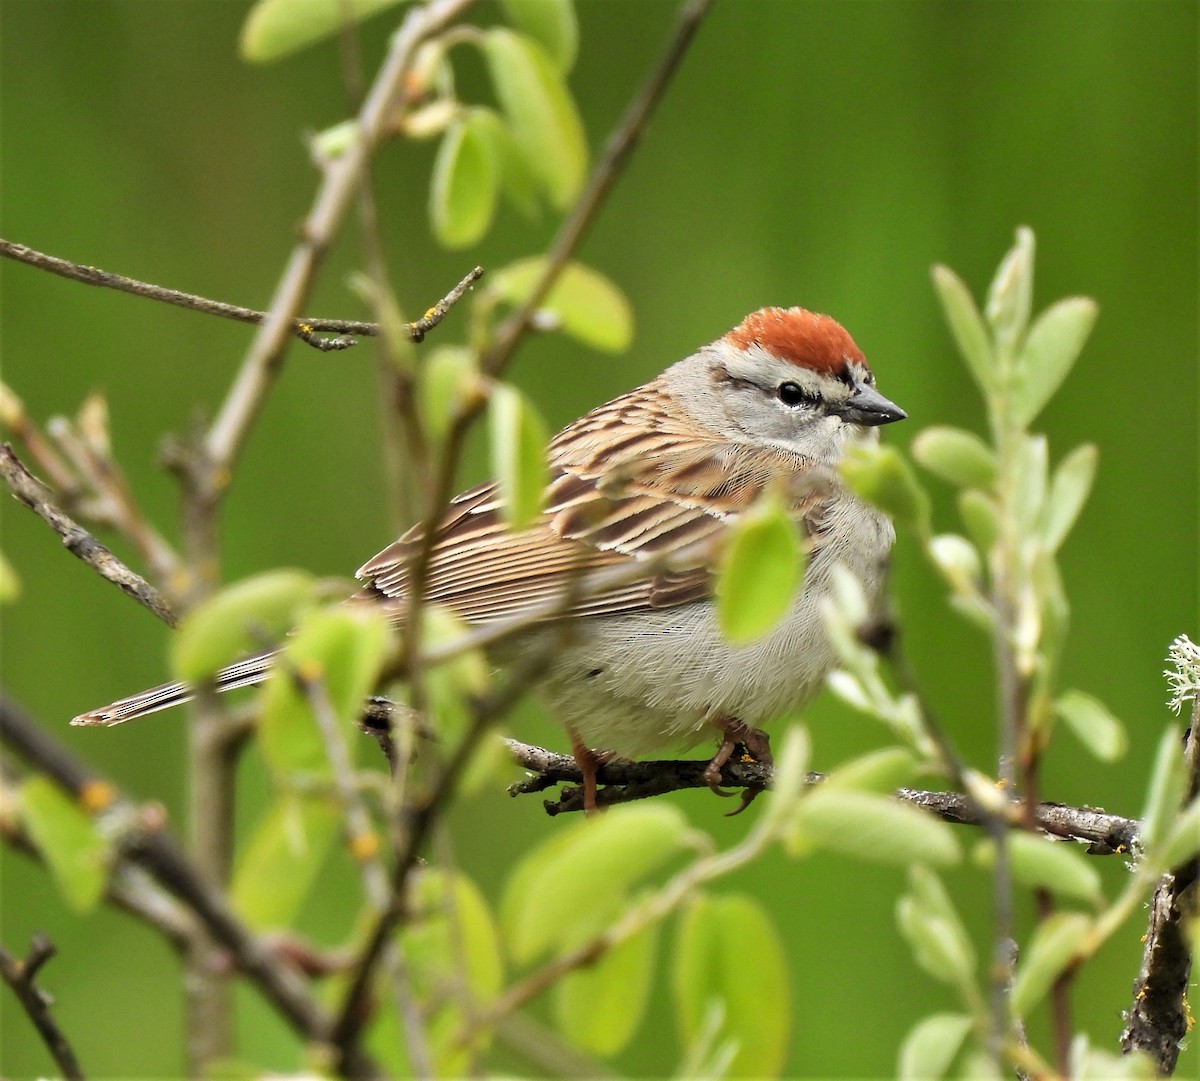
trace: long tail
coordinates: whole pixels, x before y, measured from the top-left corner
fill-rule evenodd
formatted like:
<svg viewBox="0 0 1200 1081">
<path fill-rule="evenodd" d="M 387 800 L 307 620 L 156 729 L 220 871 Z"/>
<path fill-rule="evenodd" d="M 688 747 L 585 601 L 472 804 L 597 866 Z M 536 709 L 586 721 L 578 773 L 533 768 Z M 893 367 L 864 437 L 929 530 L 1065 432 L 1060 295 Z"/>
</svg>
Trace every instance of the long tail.
<svg viewBox="0 0 1200 1081">
<path fill-rule="evenodd" d="M 75 726 L 112 726 L 190 701 L 195 693 L 193 686 L 182 682 L 174 682 L 155 687 L 116 701 L 106 706 L 76 716 L 70 723 Z M 277 650 L 271 649 L 248 657 L 219 671 L 214 680 L 214 688 L 218 693 L 261 683 L 271 671 Z"/>
</svg>

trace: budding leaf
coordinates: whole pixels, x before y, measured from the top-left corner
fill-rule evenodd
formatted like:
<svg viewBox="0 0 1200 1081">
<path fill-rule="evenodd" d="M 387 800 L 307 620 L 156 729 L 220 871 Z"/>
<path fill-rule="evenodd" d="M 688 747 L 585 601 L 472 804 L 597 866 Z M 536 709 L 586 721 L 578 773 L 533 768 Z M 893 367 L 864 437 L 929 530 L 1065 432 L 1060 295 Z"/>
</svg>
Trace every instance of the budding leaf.
<svg viewBox="0 0 1200 1081">
<path fill-rule="evenodd" d="M 1013 986 L 1012 1007 L 1017 1016 L 1025 1017 L 1047 992 L 1053 983 L 1075 956 L 1092 926 L 1092 921 L 1082 913 L 1060 912 L 1051 915 L 1038 926 L 1031 941 L 1022 954 Z"/>
<path fill-rule="evenodd" d="M 992 345 L 982 318 L 967 287 L 955 273 L 945 266 L 937 265 L 932 270 L 933 281 L 948 324 L 968 368 L 981 390 L 987 393 L 995 381 L 995 360 Z"/>
<path fill-rule="evenodd" d="M 898 1074 L 900 1081 L 936 1081 L 946 1074 L 954 1058 L 972 1028 L 973 1020 L 967 1015 L 945 1013 L 932 1015 L 919 1022 L 906 1036 L 899 1053 Z"/>
<path fill-rule="evenodd" d="M 1099 699 L 1080 691 L 1071 689 L 1063 693 L 1054 704 L 1055 712 L 1068 726 L 1084 746 L 1099 760 L 1109 762 L 1114 761 L 1124 755 L 1127 743 L 1124 727 Z"/>
<path fill-rule="evenodd" d="M 1050 552 L 1057 551 L 1073 526 L 1089 494 L 1096 471 L 1098 452 L 1094 445 L 1085 444 L 1076 448 L 1062 461 L 1054 472 L 1049 492 L 1043 508 L 1040 531 Z"/>
<path fill-rule="evenodd" d="M 501 0 L 501 6 L 507 18 L 519 30 L 540 44 L 562 72 L 568 72 L 574 63 L 578 47 L 578 27 L 573 0 Z"/>
<path fill-rule="evenodd" d="M 45 775 L 34 775 L 23 781 L 18 790 L 21 819 L 59 888 L 69 908 L 80 913 L 92 910 L 104 893 L 113 856 L 111 843 L 97 828 L 96 824 L 77 802 Z"/>
<path fill-rule="evenodd" d="M 955 486 L 989 489 L 996 479 L 995 453 L 976 434 L 948 426 L 934 426 L 921 431 L 911 445 L 913 457 L 926 469 Z"/>
</svg>

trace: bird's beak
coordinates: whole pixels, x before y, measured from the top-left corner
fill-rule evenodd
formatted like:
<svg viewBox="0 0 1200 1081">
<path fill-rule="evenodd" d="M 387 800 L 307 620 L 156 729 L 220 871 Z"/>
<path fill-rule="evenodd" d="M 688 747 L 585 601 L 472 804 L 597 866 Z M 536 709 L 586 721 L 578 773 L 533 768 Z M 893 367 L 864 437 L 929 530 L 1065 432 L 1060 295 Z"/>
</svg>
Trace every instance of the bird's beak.
<svg viewBox="0 0 1200 1081">
<path fill-rule="evenodd" d="M 859 384 L 851 397 L 845 401 L 828 407 L 828 412 L 841 418 L 844 422 L 873 427 L 906 419 L 908 413 L 867 384 Z"/>
</svg>

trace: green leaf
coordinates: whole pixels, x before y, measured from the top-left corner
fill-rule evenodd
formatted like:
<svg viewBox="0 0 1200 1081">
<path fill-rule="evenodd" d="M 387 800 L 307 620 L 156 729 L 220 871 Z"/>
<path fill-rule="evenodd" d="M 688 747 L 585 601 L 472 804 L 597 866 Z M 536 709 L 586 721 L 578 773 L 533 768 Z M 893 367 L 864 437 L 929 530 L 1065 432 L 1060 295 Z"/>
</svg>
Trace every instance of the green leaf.
<svg viewBox="0 0 1200 1081">
<path fill-rule="evenodd" d="M 1045 503 L 1039 530 L 1046 546 L 1052 552 L 1057 551 L 1073 526 L 1090 492 L 1097 466 L 1098 452 L 1094 445 L 1085 444 L 1076 448 L 1060 463 L 1053 476 L 1048 496 Z"/>
<path fill-rule="evenodd" d="M 293 672 L 318 681 L 338 721 L 342 740 L 349 738 L 348 755 L 359 745 L 355 726 L 364 700 L 374 689 L 389 646 L 388 622 L 382 612 L 363 606 L 352 608 L 339 606 L 307 612 L 284 646 L 273 675 L 264 689 L 259 727 L 260 745 L 268 765 L 279 779 L 298 772 L 325 779 L 331 776 L 327 747 L 315 720 L 310 702 L 292 676 Z"/>
<path fill-rule="evenodd" d="M 587 148 L 583 127 L 574 103 L 558 68 L 539 44 L 506 28 L 493 28 L 483 33 L 482 46 L 496 93 L 516 140 L 555 209 L 564 210 L 571 205 L 582 185 L 587 165 Z"/>
<path fill-rule="evenodd" d="M 920 766 L 919 760 L 909 751 L 901 747 L 885 747 L 850 760 L 832 771 L 822 783 L 820 791 L 838 790 L 871 792 L 885 795 L 908 783 L 916 774 Z"/>
<path fill-rule="evenodd" d="M 961 987 L 974 984 L 975 954 L 963 922 L 940 880 L 934 872 L 919 863 L 909 868 L 910 892 L 900 899 L 897 905 L 897 923 L 913 951 L 918 964 L 937 979 Z"/>
<path fill-rule="evenodd" d="M 724 1031 L 740 1042 L 727 1074 L 734 1077 L 771 1077 L 779 1074 L 787 1055 L 791 1010 L 785 948 L 765 909 L 753 898 L 745 894 L 699 895 L 681 915 L 672 958 L 672 990 L 680 1036 L 686 1051 L 702 1038 L 714 1039 L 705 1029 L 714 999 L 724 1005 Z"/>
<path fill-rule="evenodd" d="M 279 641 L 296 622 L 301 612 L 314 602 L 316 583 L 312 575 L 300 570 L 284 569 L 264 573 L 233 584 L 200 604 L 185 617 L 171 641 L 172 668 L 178 679 L 194 683 L 209 679 L 221 668 L 239 657 L 267 647 Z"/>
<path fill-rule="evenodd" d="M 627 299 L 611 281 L 597 271 L 577 263 L 567 263 L 540 307 L 541 311 L 550 313 L 564 332 L 577 340 L 602 351 L 617 353 L 627 349 L 633 337 L 633 317 Z M 490 274 L 489 287 L 514 307 L 523 304 L 545 272 L 545 257 L 534 257 L 515 262 Z"/>
<path fill-rule="evenodd" d="M 967 287 L 949 268 L 937 264 L 932 271 L 933 282 L 949 326 L 961 355 L 980 389 L 986 394 L 995 382 L 995 357 L 984 322 Z"/>
<path fill-rule="evenodd" d="M 578 46 L 578 27 L 573 0 L 501 0 L 501 6 L 508 20 L 521 32 L 538 42 L 563 73 L 569 71 L 574 63 Z"/>
<path fill-rule="evenodd" d="M 84 913 L 94 908 L 104 894 L 113 857 L 112 844 L 101 834 L 92 818 L 54 782 L 44 775 L 34 775 L 25 780 L 18 789 L 22 822 L 42 855 L 67 905 L 75 912 Z"/>
<path fill-rule="evenodd" d="M 996 462 L 994 452 L 981 438 L 973 433 L 950 426 L 934 426 L 922 430 L 913 441 L 911 451 L 916 461 L 935 475 L 958 487 L 991 488 L 996 478 Z"/>
<path fill-rule="evenodd" d="M 724 550 L 715 589 L 718 622 L 723 635 L 732 645 L 741 646 L 755 641 L 773 630 L 792 607 L 804 573 L 805 555 L 798 526 L 778 500 L 769 498 L 761 500 L 734 522 L 727 546 Z"/>
<path fill-rule="evenodd" d="M 1027 328 L 1032 302 L 1034 254 L 1035 242 L 1033 231 L 1023 226 L 1017 229 L 1015 246 L 1004 257 L 989 289 L 985 310 L 986 317 L 991 325 L 1002 355 L 1011 353 Z"/>
<path fill-rule="evenodd" d="M 1014 880 L 1029 887 L 1049 890 L 1061 897 L 1071 897 L 1096 905 L 1103 902 L 1100 875 L 1081 853 L 1068 841 L 1057 842 L 1036 834 L 1010 830 L 1006 835 L 1010 867 Z M 974 856 L 977 865 L 989 868 L 995 864 L 994 842 L 982 840 L 976 848 Z"/>
<path fill-rule="evenodd" d="M 430 186 L 430 219 L 435 238 L 445 247 L 457 250 L 472 245 L 485 235 L 494 218 L 499 182 L 497 162 L 492 150 L 469 120 L 458 120 L 451 125 L 443 137 L 435 159 Z"/>
<path fill-rule="evenodd" d="M 1092 919 L 1080 913 L 1057 912 L 1040 923 L 1030 943 L 1022 953 L 1013 986 L 1012 1005 L 1016 1016 L 1026 1017 L 1044 996 L 1058 977 L 1075 956 L 1092 927 Z"/>
<path fill-rule="evenodd" d="M 501 921 L 512 957 L 523 963 L 560 946 L 576 945 L 580 927 L 590 927 L 595 912 L 608 906 L 641 879 L 687 845 L 687 821 L 679 809 L 671 805 L 619 806 L 553 836 L 520 859 L 507 883 L 501 908 Z"/>
<path fill-rule="evenodd" d="M 994 499 L 983 492 L 975 489 L 969 489 L 960 493 L 958 501 L 959 512 L 971 538 L 979 550 L 985 553 L 989 552 L 995 544 L 999 534 L 999 523 L 998 510 Z"/>
<path fill-rule="evenodd" d="M 494 110 L 477 106 L 468 112 L 468 122 L 472 130 L 492 155 L 499 178 L 500 188 L 506 199 L 526 218 L 535 219 L 539 210 L 537 182 L 509 127 Z"/>
<path fill-rule="evenodd" d="M 249 838 L 239 852 L 230 889 L 232 907 L 253 930 L 284 929 L 292 926 L 318 875 L 341 824 L 341 813 L 332 800 L 285 795 L 272 803 L 257 822 Z"/>
<path fill-rule="evenodd" d="M 432 349 L 421 366 L 418 387 L 418 403 L 422 420 L 429 434 L 438 441 L 444 440 L 454 420 L 483 393 L 483 385 L 478 367 L 478 357 L 474 350 L 464 346 L 440 345 Z"/>
<path fill-rule="evenodd" d="M 258 0 L 249 13 L 242 27 L 239 43 L 239 50 L 244 60 L 253 63 L 271 62 L 338 32 L 348 24 L 355 24 L 388 7 L 397 5 L 401 0 Z"/>
<path fill-rule="evenodd" d="M 1018 358 L 1012 394 L 1013 420 L 1023 428 L 1033 421 L 1064 381 L 1078 357 L 1094 325 L 1098 312 L 1097 304 L 1091 298 L 1076 297 L 1061 300 L 1042 313 L 1031 328 Z"/>
<path fill-rule="evenodd" d="M 491 463 L 503 504 L 503 514 L 510 527 L 516 530 L 526 527 L 541 512 L 548 476 L 546 457 L 547 435 L 544 424 L 532 405 L 519 390 L 507 383 L 495 383 L 489 392 L 489 423 L 491 442 Z"/>
<path fill-rule="evenodd" d="M 1107 762 L 1115 761 L 1124 755 L 1127 743 L 1124 727 L 1099 699 L 1080 691 L 1072 689 L 1063 693 L 1054 704 L 1055 713 L 1064 721 L 1084 746 L 1099 760 Z"/>
<path fill-rule="evenodd" d="M 840 465 L 840 472 L 846 483 L 856 495 L 887 513 L 899 524 L 907 525 L 923 537 L 929 533 L 930 503 L 929 497 L 900 453 L 893 446 L 860 446 L 850 447 Z"/>
<path fill-rule="evenodd" d="M 1200 854 L 1200 797 L 1192 799 L 1189 804 L 1171 825 L 1160 859 L 1163 866 L 1172 870 Z"/>
<path fill-rule="evenodd" d="M 973 1021 L 969 1016 L 952 1013 L 942 1013 L 926 1017 L 909 1032 L 901 1046 L 898 1059 L 898 1076 L 901 1081 L 936 1081 L 945 1075 L 967 1036 L 972 1031 Z"/>
<path fill-rule="evenodd" d="M 645 1015 L 653 980 L 656 945 L 655 927 L 647 927 L 606 952 L 595 964 L 570 973 L 556 985 L 554 1003 L 557 1028 L 571 1043 L 591 1053 L 606 1057 L 616 1054 L 627 1046 Z"/>
<path fill-rule="evenodd" d="M 802 853 L 812 846 L 875 862 L 906 866 L 913 863 L 948 865 L 961 860 L 960 847 L 949 826 L 926 812 L 890 797 L 868 792 L 821 786 L 800 802 L 793 823 L 793 832 L 788 839 L 789 849 Z"/>
<path fill-rule="evenodd" d="M 1164 836 L 1180 805 L 1185 785 L 1185 767 L 1179 730 L 1174 726 L 1170 726 L 1164 732 L 1159 744 L 1141 819 L 1140 841 L 1147 851 Z"/>
</svg>

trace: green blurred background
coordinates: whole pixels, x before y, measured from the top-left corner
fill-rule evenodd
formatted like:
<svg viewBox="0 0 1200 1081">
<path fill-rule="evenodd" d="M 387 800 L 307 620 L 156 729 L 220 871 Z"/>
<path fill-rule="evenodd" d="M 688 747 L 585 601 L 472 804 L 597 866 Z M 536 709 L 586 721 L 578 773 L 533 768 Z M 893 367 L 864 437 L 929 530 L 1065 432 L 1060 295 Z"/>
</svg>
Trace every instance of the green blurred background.
<svg viewBox="0 0 1200 1081">
<path fill-rule="evenodd" d="M 1102 463 L 1094 495 L 1061 558 L 1074 615 L 1063 678 L 1102 698 L 1129 726 L 1127 759 L 1103 767 L 1062 732 L 1045 763 L 1046 797 L 1138 814 L 1153 749 L 1169 716 L 1161 670 L 1170 639 L 1197 630 L 1197 6 L 1193 3 L 718 2 L 657 117 L 581 252 L 626 291 L 638 317 L 634 349 L 615 359 L 552 337 L 526 343 L 512 370 L 555 427 L 647 377 L 763 304 L 801 304 L 839 317 L 872 361 L 881 386 L 913 419 L 885 434 L 903 445 L 925 424 L 981 425 L 981 407 L 952 349 L 928 283 L 931 263 L 952 265 L 979 294 L 1021 222 L 1038 232 L 1038 306 L 1073 292 L 1097 297 L 1101 319 L 1079 366 L 1041 420 L 1056 459 L 1083 440 L 1098 443 Z M 57 255 L 232 302 L 265 306 L 317 182 L 302 139 L 347 115 L 338 49 L 330 42 L 267 68 L 248 68 L 235 54 L 245 3 L 4 1 L 2 13 L 2 235 Z M 73 411 L 93 389 L 108 395 L 115 447 L 145 508 L 170 536 L 178 535 L 175 483 L 155 464 L 160 439 L 215 411 L 251 337 L 249 329 L 3 264 L 3 373 L 37 419 Z M 224 517 L 226 579 L 282 564 L 347 575 L 401 525 L 384 499 L 372 350 L 326 355 L 297 346 L 246 450 Z M 62 550 L 40 521 L 3 499 L 3 547 L 24 582 L 22 599 L 3 613 L 3 686 L 62 739 L 141 799 L 161 800 L 178 822 L 183 806 L 183 717 L 168 714 L 112 731 L 67 729 L 70 715 L 165 677 L 164 629 Z M 799 863 L 772 856 L 725 886 L 761 897 L 784 931 L 795 985 L 791 1075 L 868 1076 L 891 1072 L 898 1042 L 917 1018 L 954 1001 L 914 966 L 892 918 L 902 873 L 820 856 Z M 123 915 L 72 916 L 39 869 L 3 851 L 3 944 L 16 951 L 41 927 L 61 948 L 44 977 L 85 1067 L 95 1076 L 167 1076 L 181 1069 L 180 972 L 168 950 Z M 919 676 L 965 756 L 991 769 L 995 742 L 987 645 L 953 615 L 910 542 L 897 547 L 896 600 Z M 433 146 L 391 144 L 375 173 L 385 240 L 402 303 L 418 313 L 474 262 L 494 266 L 543 249 L 557 222 L 528 223 L 507 212 L 478 250 L 448 255 L 430 241 L 424 205 Z M 665 41 L 675 8 L 670 3 L 584 0 L 579 61 L 571 81 L 595 150 Z M 493 899 L 514 858 L 561 826 L 495 784 L 458 807 L 452 824 L 456 856 Z M 1134 923 L 1088 967 L 1074 997 L 1077 1021 L 1099 1045 L 1113 1048 L 1141 950 Z M 809 713 L 818 769 L 885 741 L 874 725 L 825 700 Z M 616 1065 L 639 1076 L 668 1073 L 678 1059 L 665 990 L 657 990 L 654 1016 Z M 2 996 L 2 1073 L 18 1078 L 51 1068 L 9 995 Z M 311 312 L 361 317 L 345 279 L 360 257 L 353 228 L 322 273 Z M 247 992 L 241 1049 L 276 1068 L 292 1068 L 286 1035 Z M 678 797 L 693 821 L 729 844 L 748 828 L 705 793 Z M 346 897 L 337 878 L 304 915 L 309 929 L 344 925 Z M 983 936 L 988 915 L 984 876 L 967 871 L 950 876 Z M 512 718 L 519 735 L 563 747 L 563 737 L 530 704 Z M 362 35 L 368 71 L 374 71 L 396 12 L 369 21 Z M 1102 865 L 1110 891 L 1127 875 L 1115 858 Z M 465 321 L 452 315 L 436 340 L 459 340 Z M 481 71 L 467 62 L 463 85 L 483 89 Z M 1179 1072 L 1195 1077 L 1200 1059 L 1193 1046 Z M 484 469 L 473 456 L 464 483 Z M 953 526 L 944 498 L 938 524 Z"/>
</svg>

